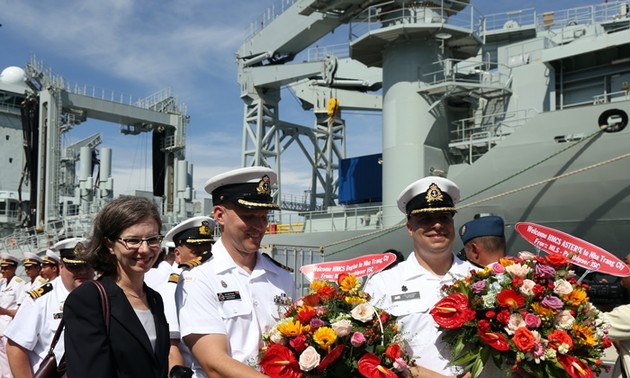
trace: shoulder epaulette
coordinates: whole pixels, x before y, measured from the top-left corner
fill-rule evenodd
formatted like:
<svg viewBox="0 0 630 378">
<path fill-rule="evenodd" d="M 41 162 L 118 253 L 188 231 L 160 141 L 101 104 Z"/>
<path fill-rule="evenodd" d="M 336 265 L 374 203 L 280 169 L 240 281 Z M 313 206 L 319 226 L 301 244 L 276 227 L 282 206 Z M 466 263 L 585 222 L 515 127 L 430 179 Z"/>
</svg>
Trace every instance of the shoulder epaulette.
<svg viewBox="0 0 630 378">
<path fill-rule="evenodd" d="M 32 299 L 36 299 L 40 297 L 53 290 L 53 287 L 51 283 L 47 283 L 36 289 L 27 292 L 27 293 Z"/>
<path fill-rule="evenodd" d="M 295 270 L 288 266 L 281 263 L 274 259 L 269 255 L 265 253 L 262 253 L 262 255 L 275 265 L 279 267 L 292 273 Z"/>
<path fill-rule="evenodd" d="M 171 273 L 168 280 L 169 283 L 173 283 L 177 284 L 179 281 L 179 277 L 181 276 L 177 273 Z"/>
<path fill-rule="evenodd" d="M 190 269 L 200 265 L 210 258 L 211 256 L 212 258 L 212 254 L 210 251 L 206 251 L 201 255 L 191 260 L 184 263 L 179 264 L 178 267 L 182 269 Z"/>
</svg>

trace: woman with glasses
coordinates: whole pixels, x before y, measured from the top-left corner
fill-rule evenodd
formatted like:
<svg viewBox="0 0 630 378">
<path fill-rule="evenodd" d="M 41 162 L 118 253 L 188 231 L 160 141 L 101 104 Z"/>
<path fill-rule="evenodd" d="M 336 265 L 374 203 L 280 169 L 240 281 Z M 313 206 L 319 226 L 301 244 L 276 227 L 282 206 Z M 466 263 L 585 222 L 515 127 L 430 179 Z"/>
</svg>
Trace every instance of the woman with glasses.
<svg viewBox="0 0 630 378">
<path fill-rule="evenodd" d="M 63 316 L 66 323 L 65 340 L 67 370 L 69 378 L 126 377 L 166 377 L 168 368 L 169 332 L 164 313 L 163 302 L 159 294 L 144 284 L 144 275 L 154 264 L 160 253 L 162 237 L 160 233 L 162 225 L 158 210 L 150 200 L 141 197 L 125 196 L 114 200 L 101 210 L 94 221 L 90 244 L 82 257 L 101 275 L 98 279 L 106 291 L 110 306 L 109 327 L 105 323 L 98 288 L 92 284 L 83 284 L 69 295 L 65 304 Z"/>
</svg>

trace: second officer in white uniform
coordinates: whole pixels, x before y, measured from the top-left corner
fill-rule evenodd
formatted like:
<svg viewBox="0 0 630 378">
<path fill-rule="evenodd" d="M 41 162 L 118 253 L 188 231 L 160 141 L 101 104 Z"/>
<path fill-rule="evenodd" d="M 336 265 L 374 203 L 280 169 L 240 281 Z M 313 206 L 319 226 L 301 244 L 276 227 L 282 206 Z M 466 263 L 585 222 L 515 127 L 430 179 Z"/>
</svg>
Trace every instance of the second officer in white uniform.
<svg viewBox="0 0 630 378">
<path fill-rule="evenodd" d="M 29 292 L 6 331 L 4 335 L 8 338 L 7 352 L 12 372 L 16 376 L 30 376 L 35 372 L 46 355 L 62 318 L 64 301 L 71 291 L 85 281 L 94 279 L 94 270 L 82 260 L 77 259 L 75 249 L 84 247 L 86 239 L 78 238 L 70 238 L 57 243 L 53 248 L 59 251 L 61 257 L 60 266 L 60 275 L 51 282 Z M 56 345 L 54 351 L 58 363 L 64 353 L 63 333 Z"/>
</svg>

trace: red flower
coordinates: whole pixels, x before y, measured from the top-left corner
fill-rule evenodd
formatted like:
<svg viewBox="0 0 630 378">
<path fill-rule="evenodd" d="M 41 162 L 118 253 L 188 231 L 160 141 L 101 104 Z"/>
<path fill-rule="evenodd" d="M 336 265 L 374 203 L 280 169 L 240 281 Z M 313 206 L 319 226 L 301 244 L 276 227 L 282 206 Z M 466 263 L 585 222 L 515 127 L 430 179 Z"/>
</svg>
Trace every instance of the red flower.
<svg viewBox="0 0 630 378">
<path fill-rule="evenodd" d="M 303 297 L 302 300 L 305 305 L 312 306 L 312 307 L 316 306 L 321 303 L 321 299 L 319 295 L 313 294 Z"/>
<path fill-rule="evenodd" d="M 552 253 L 545 256 L 545 259 L 548 264 L 555 267 L 559 267 L 567 264 L 568 263 L 568 259 L 564 256 L 561 254 L 556 253 Z"/>
<path fill-rule="evenodd" d="M 497 319 L 501 324 L 506 325 L 509 323 L 510 317 L 510 313 L 508 310 L 504 309 L 497 314 Z"/>
<path fill-rule="evenodd" d="M 525 327 L 521 327 L 516 330 L 512 340 L 518 349 L 522 351 L 530 351 L 534 346 L 536 341 L 536 337 Z"/>
<path fill-rule="evenodd" d="M 523 285 L 523 280 L 522 278 L 517 276 L 512 279 L 512 283 L 511 284 L 513 288 L 518 288 Z"/>
<path fill-rule="evenodd" d="M 297 353 L 301 353 L 303 351 L 308 347 L 307 338 L 304 334 L 301 334 L 294 338 L 289 340 L 290 345 Z"/>
<path fill-rule="evenodd" d="M 495 349 L 501 351 L 507 351 L 510 349 L 509 344 L 507 340 L 503 334 L 495 332 L 491 332 L 489 328 L 490 326 L 486 319 L 486 323 L 482 323 L 482 321 L 479 321 L 478 334 L 483 342 L 484 342 Z"/>
<path fill-rule="evenodd" d="M 296 316 L 299 321 L 303 324 L 308 324 L 309 322 L 316 314 L 315 310 L 312 307 L 308 306 L 302 306 L 298 311 Z"/>
<path fill-rule="evenodd" d="M 537 296 L 543 293 L 545 289 L 544 286 L 543 286 L 539 284 L 535 284 L 533 288 L 532 287 L 532 292 Z"/>
<path fill-rule="evenodd" d="M 463 293 L 456 293 L 442 299 L 431 309 L 430 313 L 437 324 L 447 329 L 461 328 L 465 322 L 475 319 L 476 312 L 468 307 L 468 298 Z"/>
<path fill-rule="evenodd" d="M 265 352 L 261 360 L 261 367 L 264 373 L 272 378 L 282 378 L 286 377 L 293 378 L 299 378 L 303 376 L 297 360 L 289 348 L 286 347 L 279 344 L 272 344 Z"/>
<path fill-rule="evenodd" d="M 582 361 L 572 356 L 568 355 L 558 355 L 557 359 L 571 378 L 593 378 L 594 374 L 592 370 Z"/>
<path fill-rule="evenodd" d="M 344 348 L 344 344 L 338 344 L 335 348 L 330 351 L 320 362 L 319 367 L 318 365 L 317 369 L 320 373 L 324 371 L 327 367 L 340 357 L 342 353 Z"/>
<path fill-rule="evenodd" d="M 501 307 L 507 307 L 511 309 L 517 309 L 524 305 L 525 301 L 524 297 L 515 291 L 511 289 L 503 289 L 496 297 L 497 301 Z"/>
<path fill-rule="evenodd" d="M 495 317 L 496 315 L 495 311 L 491 310 L 488 310 L 485 314 L 486 318 L 490 318 L 490 319 Z"/>
<path fill-rule="evenodd" d="M 385 354 L 389 359 L 393 361 L 397 358 L 401 358 L 401 350 L 399 345 L 397 344 L 392 344 L 386 348 Z"/>
<path fill-rule="evenodd" d="M 335 288 L 331 286 L 325 285 L 320 288 L 317 292 L 318 295 L 324 300 L 331 300 L 336 294 L 336 290 Z"/>
<path fill-rule="evenodd" d="M 337 278 L 337 282 L 338 286 L 341 286 L 344 279 L 349 276 L 347 273 L 340 273 Z"/>
<path fill-rule="evenodd" d="M 568 345 L 571 350 L 573 347 L 573 342 L 571 337 L 566 331 L 562 330 L 553 330 L 548 336 L 547 338 L 549 342 L 548 346 L 556 350 L 557 350 L 559 345 L 563 343 Z"/>
<path fill-rule="evenodd" d="M 381 361 L 379 357 L 371 353 L 367 353 L 362 356 L 358 362 L 358 369 L 360 373 L 363 377 L 372 378 L 397 378 L 397 374 L 381 365 L 380 366 Z"/>
</svg>

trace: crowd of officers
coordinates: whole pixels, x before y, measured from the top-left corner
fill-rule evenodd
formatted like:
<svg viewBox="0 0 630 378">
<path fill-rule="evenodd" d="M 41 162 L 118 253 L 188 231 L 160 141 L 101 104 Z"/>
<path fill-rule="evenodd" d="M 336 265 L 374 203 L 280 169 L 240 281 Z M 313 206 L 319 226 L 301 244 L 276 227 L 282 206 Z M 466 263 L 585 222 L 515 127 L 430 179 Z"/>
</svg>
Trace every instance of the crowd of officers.
<svg viewBox="0 0 630 378">
<path fill-rule="evenodd" d="M 282 265 L 260 251 L 260 244 L 266 228 L 268 211 L 278 209 L 270 194 L 277 174 L 269 168 L 249 167 L 224 173 L 208 180 L 205 189 L 213 198 L 213 216 L 198 216 L 182 222 L 168 231 L 162 241 L 164 257 L 145 273 L 145 284 L 161 294 L 170 334 L 170 350 L 168 356 L 168 371 L 162 377 L 266 377 L 255 368 L 263 334 L 278 322 L 287 303 L 279 303 L 278 298 L 296 299 L 295 287 L 290 268 Z M 397 316 L 401 329 L 406 330 L 411 355 L 418 361 L 411 371 L 412 377 L 459 377 L 469 376 L 450 363 L 450 351 L 442 341 L 428 310 L 440 299 L 440 288 L 466 276 L 471 269 L 488 266 L 505 256 L 504 224 L 500 217 L 489 216 L 472 220 L 456 231 L 453 220 L 460 190 L 451 180 L 431 176 L 415 181 L 402 191 L 398 198 L 398 207 L 407 219 L 406 226 L 414 248 L 398 265 L 373 276 L 364 286 L 374 304 Z M 0 285 L 0 377 L 31 377 L 46 354 L 63 313 L 64 302 L 69 293 L 81 283 L 98 275 L 76 255 L 76 249 L 86 241 L 78 238 L 58 242 L 41 258 L 33 254 L 25 254 L 23 264 L 30 283 L 14 275 L 20 260 L 7 254 L 1 258 L 2 276 Z M 465 246 L 459 254 L 453 253 L 452 244 L 457 235 Z M 63 338 L 54 349 L 59 361 L 64 353 Z M 215 227 L 220 230 L 220 238 L 213 238 Z"/>
</svg>

